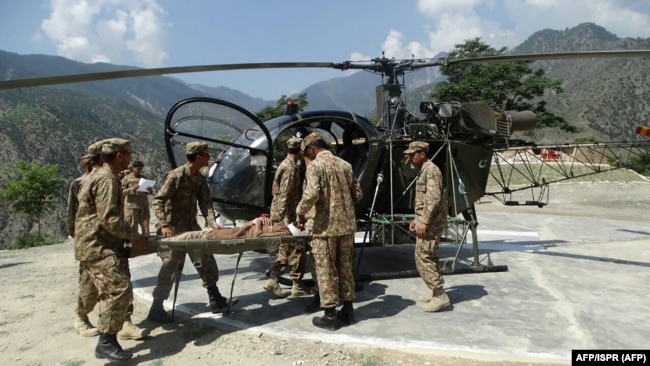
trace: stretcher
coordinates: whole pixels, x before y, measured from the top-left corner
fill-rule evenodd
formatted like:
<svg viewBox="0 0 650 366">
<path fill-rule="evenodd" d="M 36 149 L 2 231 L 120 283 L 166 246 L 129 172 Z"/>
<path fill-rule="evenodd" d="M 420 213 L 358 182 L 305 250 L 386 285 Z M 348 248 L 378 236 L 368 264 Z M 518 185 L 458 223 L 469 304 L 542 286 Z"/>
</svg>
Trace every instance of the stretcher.
<svg viewBox="0 0 650 366">
<path fill-rule="evenodd" d="M 225 316 L 230 314 L 232 297 L 239 264 L 242 254 L 247 251 L 266 252 L 271 256 L 275 256 L 281 243 L 288 243 L 297 247 L 306 246 L 311 239 L 311 235 L 301 235 L 297 236 L 264 236 L 252 238 L 218 239 L 208 239 L 202 238 L 190 239 L 170 237 L 164 238 L 157 236 L 151 236 L 147 238 L 147 248 L 143 250 L 137 250 L 131 247 L 129 257 L 135 257 L 155 253 L 163 259 L 171 254 L 171 250 L 187 252 L 194 266 L 198 268 L 202 265 L 201 261 L 204 254 L 238 254 L 234 274 L 230 288 L 230 294 L 227 308 L 224 312 Z M 176 276 L 171 317 L 173 321 L 180 276 Z M 178 273 L 182 273 L 183 267 L 183 260 L 179 264 Z"/>
<path fill-rule="evenodd" d="M 147 238 L 147 248 L 143 250 L 130 249 L 131 252 L 130 257 L 135 257 L 149 254 L 156 253 L 161 257 L 165 257 L 172 250 L 182 251 L 187 253 L 192 261 L 196 266 L 200 266 L 200 262 L 203 254 L 239 254 L 247 251 L 266 252 L 272 256 L 276 255 L 280 244 L 287 243 L 298 246 L 307 244 L 311 239 L 311 235 L 302 235 L 300 236 L 277 236 L 249 238 L 223 239 L 176 239 L 173 237 L 164 239 L 158 236 L 151 236 Z"/>
</svg>

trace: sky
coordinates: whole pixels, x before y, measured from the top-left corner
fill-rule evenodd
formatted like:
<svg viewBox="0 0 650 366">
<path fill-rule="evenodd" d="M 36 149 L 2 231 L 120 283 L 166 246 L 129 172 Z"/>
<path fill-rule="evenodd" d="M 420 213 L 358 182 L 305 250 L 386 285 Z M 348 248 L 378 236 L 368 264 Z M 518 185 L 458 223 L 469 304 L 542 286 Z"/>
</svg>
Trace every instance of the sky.
<svg viewBox="0 0 650 366">
<path fill-rule="evenodd" d="M 564 30 L 585 22 L 594 22 L 620 37 L 650 38 L 650 2 L 646 0 L 337 0 L 320 1 L 272 0 L 0 0 L 0 50 L 23 54 L 40 54 L 57 55 L 85 63 L 105 62 L 146 68 L 214 64 L 272 62 L 336 62 L 366 60 L 382 56 L 398 58 L 427 58 L 453 49 L 454 45 L 476 37 L 496 48 L 517 46 L 535 32 L 544 29 Z M 293 69 L 286 70 L 228 71 L 174 75 L 184 81 L 212 86 L 226 86 L 256 97 L 272 100 L 301 91 L 313 83 L 346 75 L 337 69 Z"/>
</svg>

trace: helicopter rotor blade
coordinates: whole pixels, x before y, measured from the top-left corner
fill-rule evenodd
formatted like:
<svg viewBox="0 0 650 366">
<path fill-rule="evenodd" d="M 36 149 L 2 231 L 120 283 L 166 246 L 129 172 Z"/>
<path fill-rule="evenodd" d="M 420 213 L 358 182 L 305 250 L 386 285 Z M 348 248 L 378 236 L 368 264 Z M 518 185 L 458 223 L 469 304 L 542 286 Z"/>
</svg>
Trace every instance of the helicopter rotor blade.
<svg viewBox="0 0 650 366">
<path fill-rule="evenodd" d="M 330 68 L 342 70 L 353 69 L 361 69 L 376 72 L 386 72 L 391 71 L 400 72 L 411 71 L 425 67 L 459 64 L 499 63 L 506 62 L 548 60 L 586 58 L 631 57 L 650 57 L 650 50 L 620 50 L 618 51 L 599 51 L 514 55 L 507 55 L 458 59 L 448 59 L 444 58 L 423 60 L 395 60 L 383 58 L 379 58 L 364 62 L 357 62 L 347 61 L 342 63 L 322 62 L 292 62 L 258 63 L 220 64 L 140 69 L 130 69 L 126 70 L 29 78 L 0 81 L 0 90 L 94 81 L 124 78 L 213 71 L 296 68 Z"/>
<path fill-rule="evenodd" d="M 124 78 L 186 73 L 213 71 L 264 69 L 301 68 L 335 68 L 335 64 L 328 62 L 279 62 L 275 63 L 255 63 L 221 64 L 172 67 L 144 69 L 133 69 L 117 71 L 77 74 L 9 80 L 0 81 L 0 90 L 16 88 L 34 87 L 61 84 Z"/>
<path fill-rule="evenodd" d="M 459 64 L 501 63 L 506 62 L 528 61 L 530 62 L 540 60 L 551 60 L 566 59 L 589 58 L 628 57 L 650 57 L 650 50 L 620 50 L 616 51 L 599 51 L 577 52 L 538 54 L 508 55 L 470 58 L 460 59 L 448 59 L 447 61 L 448 65 Z"/>
</svg>

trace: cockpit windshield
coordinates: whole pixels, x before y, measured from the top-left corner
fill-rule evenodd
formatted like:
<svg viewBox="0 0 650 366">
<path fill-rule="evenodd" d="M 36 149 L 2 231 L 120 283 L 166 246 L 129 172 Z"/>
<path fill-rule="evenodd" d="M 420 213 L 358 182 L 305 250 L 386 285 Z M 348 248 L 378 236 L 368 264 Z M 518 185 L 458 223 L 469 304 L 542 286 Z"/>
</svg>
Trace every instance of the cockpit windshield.
<svg viewBox="0 0 650 366">
<path fill-rule="evenodd" d="M 264 134 L 251 129 L 245 132 L 233 142 L 232 146 L 223 153 L 215 163 L 216 167 L 210 179 L 212 197 L 218 201 L 233 202 L 263 207 L 265 202 L 264 191 L 266 179 L 266 171 L 268 160 L 266 153 L 268 143 Z M 250 146 L 245 148 L 237 146 Z"/>
</svg>

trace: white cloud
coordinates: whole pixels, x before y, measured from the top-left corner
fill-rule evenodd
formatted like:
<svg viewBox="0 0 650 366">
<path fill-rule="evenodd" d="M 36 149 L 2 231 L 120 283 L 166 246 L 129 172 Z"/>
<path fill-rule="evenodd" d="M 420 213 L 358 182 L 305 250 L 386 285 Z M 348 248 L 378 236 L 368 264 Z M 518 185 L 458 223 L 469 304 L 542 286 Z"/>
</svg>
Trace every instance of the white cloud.
<svg viewBox="0 0 650 366">
<path fill-rule="evenodd" d="M 391 29 L 382 45 L 387 57 L 409 58 L 413 55 L 417 58 L 432 57 L 441 52 L 446 52 L 468 39 L 479 37 L 495 48 L 505 47 L 512 48 L 520 44 L 535 32 L 544 29 L 553 29 L 560 30 L 573 27 L 585 22 L 592 22 L 601 26 L 620 37 L 650 37 L 650 5 L 644 0 L 516 0 L 495 1 L 491 0 L 459 0 L 451 1 L 429 0 L 418 0 L 418 11 L 432 22 L 422 25 L 427 40 L 407 42 L 399 30 Z"/>
<path fill-rule="evenodd" d="M 403 44 L 403 35 L 399 31 L 391 29 L 384 42 L 382 43 L 381 48 L 384 53 L 385 57 L 390 58 L 405 58 L 408 52 L 405 48 Z"/>
<path fill-rule="evenodd" d="M 460 0 L 450 1 L 428 0 L 418 0 L 418 10 L 422 13 L 432 18 L 436 18 L 442 14 L 453 13 L 467 13 L 472 12 L 475 6 L 484 0 Z"/>
<path fill-rule="evenodd" d="M 130 16 L 133 21 L 133 38 L 127 42 L 127 48 L 133 52 L 139 61 L 146 65 L 161 65 L 168 56 L 165 51 L 166 39 L 163 29 L 166 27 L 160 22 L 165 14 L 164 10 L 153 0 L 146 0 L 141 8 L 132 10 Z"/>
<path fill-rule="evenodd" d="M 426 42 L 411 41 L 405 44 L 402 34 L 396 30 L 390 30 L 383 44 L 382 48 L 389 57 L 404 58 L 428 58 L 433 57 L 439 53 L 449 51 L 457 44 L 462 43 L 466 40 L 477 37 L 497 39 L 510 37 L 510 33 L 500 27 L 498 23 L 492 21 L 476 11 L 477 6 L 489 6 L 491 2 L 484 0 L 459 0 L 451 2 L 444 2 L 437 0 L 418 0 L 418 11 L 432 20 L 434 24 L 427 24 L 423 26 L 427 33 Z"/>
<path fill-rule="evenodd" d="M 169 26 L 165 21 L 166 12 L 153 0 L 51 0 L 51 15 L 41 23 L 42 36 L 50 40 L 56 45 L 59 55 L 84 62 L 130 63 L 150 67 L 162 65 L 167 57 L 166 48 L 166 32 Z"/>
<path fill-rule="evenodd" d="M 372 59 L 373 57 L 365 55 L 359 52 L 352 52 L 349 59 L 351 61 L 367 61 Z"/>
<path fill-rule="evenodd" d="M 543 0 L 521 2 L 516 0 L 507 0 L 504 5 L 509 17 L 513 19 L 516 24 L 515 30 L 519 34 L 518 43 L 522 42 L 533 33 L 539 30 L 548 29 L 562 30 L 566 28 L 570 28 L 586 22 L 591 22 L 601 26 L 620 37 L 650 37 L 650 7 L 647 1 L 619 0 L 600 1 L 596 0 L 575 0 L 571 1 L 561 0 Z"/>
</svg>

